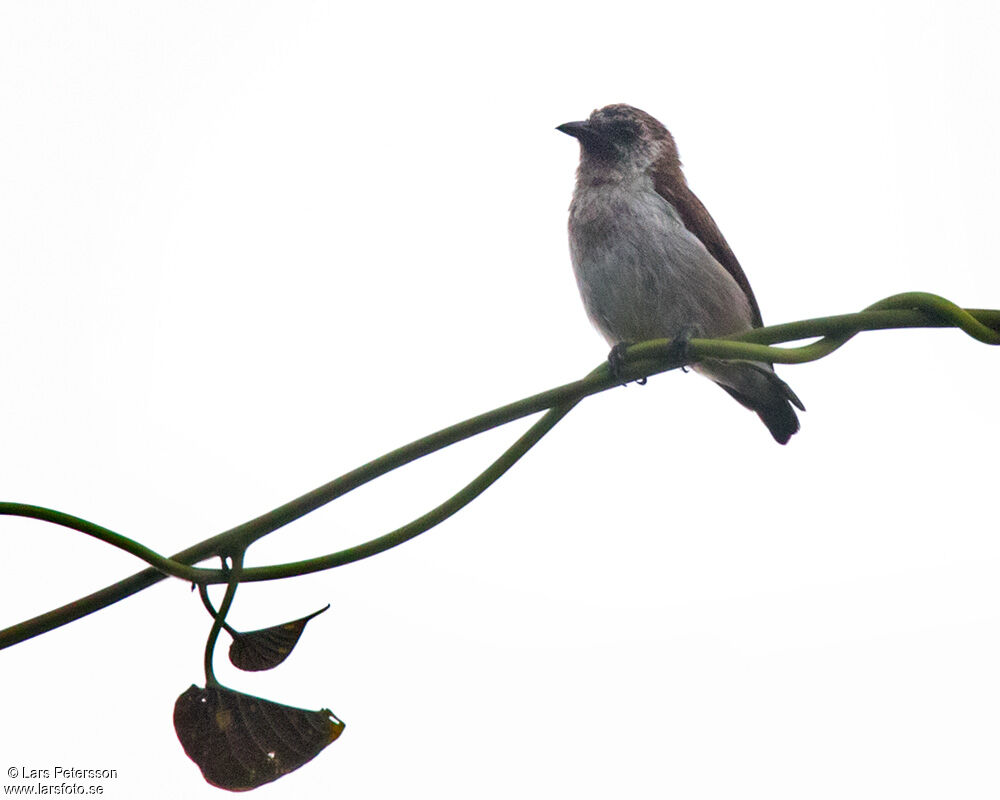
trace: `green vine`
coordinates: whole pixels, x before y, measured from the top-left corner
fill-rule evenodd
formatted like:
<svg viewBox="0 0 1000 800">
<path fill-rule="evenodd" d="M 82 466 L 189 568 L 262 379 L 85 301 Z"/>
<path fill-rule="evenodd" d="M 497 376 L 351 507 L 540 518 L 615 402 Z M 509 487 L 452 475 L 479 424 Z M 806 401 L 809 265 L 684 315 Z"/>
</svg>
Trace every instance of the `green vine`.
<svg viewBox="0 0 1000 800">
<path fill-rule="evenodd" d="M 0 650 L 66 624 L 126 598 L 170 576 L 201 585 L 228 583 L 227 592 L 212 632 L 217 636 L 238 582 L 283 579 L 341 566 L 389 550 L 436 526 L 475 499 L 506 472 L 585 397 L 619 385 L 622 380 L 636 380 L 683 366 L 670 360 L 670 340 L 654 340 L 629 347 L 624 373 L 614 378 L 605 363 L 580 380 L 523 399 L 433 433 L 375 459 L 267 513 L 196 544 L 168 558 L 130 538 L 74 516 L 43 507 L 0 501 L 0 514 L 33 518 L 79 531 L 125 551 L 150 564 L 147 569 L 67 605 L 0 631 Z M 374 479 L 443 448 L 502 425 L 544 411 L 544 415 L 485 470 L 447 500 L 406 525 L 363 543 L 313 559 L 242 569 L 242 555 L 252 543 Z M 817 360 L 835 351 L 859 332 L 903 328 L 956 327 L 984 344 L 1000 345 L 1000 310 L 964 309 L 937 295 L 916 292 L 896 295 L 873 304 L 860 313 L 817 318 L 756 329 L 731 339 L 691 339 L 687 364 L 710 358 L 794 364 Z M 233 557 L 233 570 L 199 568 L 192 565 L 215 556 Z M 773 344 L 819 339 L 798 347 L 777 347 Z M 206 651 L 206 672 L 211 683 L 211 650 Z"/>
</svg>

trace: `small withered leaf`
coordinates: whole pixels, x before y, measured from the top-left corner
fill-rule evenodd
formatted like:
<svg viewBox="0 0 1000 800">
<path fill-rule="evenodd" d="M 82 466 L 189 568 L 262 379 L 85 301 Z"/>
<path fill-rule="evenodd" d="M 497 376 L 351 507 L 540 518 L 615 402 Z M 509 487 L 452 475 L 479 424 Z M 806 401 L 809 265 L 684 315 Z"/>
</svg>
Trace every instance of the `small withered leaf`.
<svg viewBox="0 0 1000 800">
<path fill-rule="evenodd" d="M 199 766 L 206 781 L 214 786 L 232 791 L 246 791 L 275 780 L 307 763 L 342 733 L 345 726 L 330 710 L 311 711 L 284 705 L 224 688 L 201 688 L 193 685 L 176 700 L 174 711 L 174 727 L 186 754 Z"/>
<path fill-rule="evenodd" d="M 232 664 L 243 671 L 259 671 L 272 669 L 284 661 L 298 642 L 307 622 L 330 607 L 328 605 L 322 609 L 298 620 L 267 628 L 248 632 L 232 632 L 233 640 L 229 650 L 229 657 Z"/>
</svg>

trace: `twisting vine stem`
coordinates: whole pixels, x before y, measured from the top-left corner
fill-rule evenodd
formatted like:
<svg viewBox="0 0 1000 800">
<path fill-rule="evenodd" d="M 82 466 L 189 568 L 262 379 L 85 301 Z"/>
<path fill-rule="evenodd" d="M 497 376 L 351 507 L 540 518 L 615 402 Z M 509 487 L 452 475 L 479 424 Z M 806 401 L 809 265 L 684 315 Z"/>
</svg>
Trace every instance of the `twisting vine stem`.
<svg viewBox="0 0 1000 800">
<path fill-rule="evenodd" d="M 220 686 L 215 674 L 213 664 L 215 647 L 221 630 L 226 626 L 225 619 L 232 605 L 241 577 L 245 551 L 239 550 L 231 556 L 231 567 L 226 592 L 218 610 L 214 616 L 213 624 L 207 639 L 204 657 L 205 683 L 206 688 L 215 688 Z M 207 595 L 202 599 L 207 602 Z"/>
<path fill-rule="evenodd" d="M 668 361 L 670 340 L 657 340 L 630 346 L 624 371 L 619 378 L 612 378 L 605 363 L 582 379 L 512 403 L 431 434 L 384 455 L 261 516 L 209 538 L 167 558 L 129 538 L 72 515 L 36 506 L 0 502 L 0 514 L 39 519 L 82 532 L 139 557 L 151 567 L 72 603 L 0 631 L 0 650 L 95 612 L 171 576 L 199 584 L 226 583 L 229 602 L 237 582 L 277 580 L 340 566 L 383 552 L 423 533 L 457 512 L 493 484 L 583 398 L 619 385 L 621 379 L 636 380 L 683 366 Z M 315 558 L 296 562 L 244 569 L 234 561 L 233 572 L 193 567 L 209 557 L 242 554 L 254 542 L 368 482 L 424 456 L 498 426 L 544 411 L 548 411 L 491 465 L 452 497 L 408 524 L 362 544 Z M 816 360 L 833 352 L 859 332 L 913 327 L 957 327 L 982 343 L 1000 345 L 1000 310 L 964 309 L 937 295 L 916 292 L 896 295 L 874 304 L 860 313 L 818 318 L 756 329 L 731 339 L 692 339 L 689 364 L 709 358 L 794 364 Z M 771 345 L 815 338 L 819 340 L 799 347 L 775 347 Z M 225 599 L 212 629 L 216 637 L 227 607 Z M 210 653 L 206 653 L 206 671 L 210 670 Z"/>
</svg>

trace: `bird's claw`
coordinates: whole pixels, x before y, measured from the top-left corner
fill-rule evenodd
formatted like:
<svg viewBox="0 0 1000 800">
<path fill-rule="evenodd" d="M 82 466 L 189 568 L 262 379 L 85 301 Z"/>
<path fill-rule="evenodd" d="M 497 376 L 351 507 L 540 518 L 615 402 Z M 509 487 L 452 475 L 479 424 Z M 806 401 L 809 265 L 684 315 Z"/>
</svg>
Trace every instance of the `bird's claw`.
<svg viewBox="0 0 1000 800">
<path fill-rule="evenodd" d="M 626 357 L 625 352 L 629 346 L 629 342 L 619 342 L 612 347 L 607 358 L 610 376 L 616 381 L 619 382 L 624 386 L 627 382 L 622 380 L 622 376 L 626 362 Z"/>
<path fill-rule="evenodd" d="M 612 378 L 619 380 L 623 371 L 625 360 L 625 351 L 627 348 L 627 343 L 621 342 L 614 345 L 611 349 L 607 357 L 609 372 Z"/>
<path fill-rule="evenodd" d="M 622 375 L 627 361 L 625 353 L 631 342 L 619 342 L 612 347 L 608 357 L 609 372 L 612 378 L 620 382 L 624 387 L 628 382 L 622 379 Z M 638 385 L 645 385 L 647 381 L 646 376 L 635 380 Z"/>
<path fill-rule="evenodd" d="M 669 364 L 678 366 L 686 372 L 686 367 L 692 360 L 692 354 L 690 345 L 691 339 L 699 335 L 702 331 L 696 326 L 690 325 L 682 328 L 671 340 L 664 353 L 664 358 Z M 619 342 L 612 347 L 608 355 L 609 372 L 612 378 L 626 386 L 628 382 L 622 379 L 626 364 L 626 351 L 631 342 Z M 645 385 L 647 381 L 646 376 L 635 380 L 638 385 Z"/>
<path fill-rule="evenodd" d="M 671 364 L 675 364 L 686 372 L 686 367 L 692 360 L 692 356 L 690 344 L 692 338 L 701 333 L 696 326 L 690 325 L 684 327 L 673 337 L 664 354 L 664 358 Z"/>
</svg>

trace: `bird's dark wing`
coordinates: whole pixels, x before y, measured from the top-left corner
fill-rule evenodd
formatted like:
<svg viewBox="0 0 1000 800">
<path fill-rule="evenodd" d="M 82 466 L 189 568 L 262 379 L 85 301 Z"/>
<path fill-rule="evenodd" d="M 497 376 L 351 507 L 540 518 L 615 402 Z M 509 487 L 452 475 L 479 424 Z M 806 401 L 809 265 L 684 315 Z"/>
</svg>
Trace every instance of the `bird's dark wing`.
<svg viewBox="0 0 1000 800">
<path fill-rule="evenodd" d="M 679 168 L 674 170 L 666 167 L 653 171 L 656 178 L 654 185 L 655 190 L 676 209 L 686 228 L 699 239 L 712 256 L 727 270 L 746 295 L 753 315 L 753 325 L 760 328 L 763 324 L 759 306 L 745 274 L 714 220 L 701 202 L 688 187 Z"/>
</svg>

